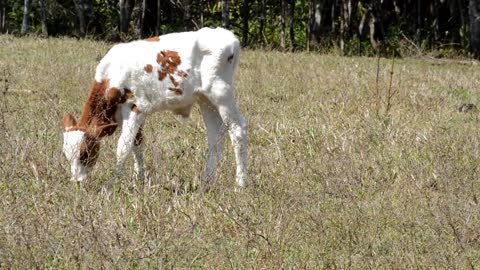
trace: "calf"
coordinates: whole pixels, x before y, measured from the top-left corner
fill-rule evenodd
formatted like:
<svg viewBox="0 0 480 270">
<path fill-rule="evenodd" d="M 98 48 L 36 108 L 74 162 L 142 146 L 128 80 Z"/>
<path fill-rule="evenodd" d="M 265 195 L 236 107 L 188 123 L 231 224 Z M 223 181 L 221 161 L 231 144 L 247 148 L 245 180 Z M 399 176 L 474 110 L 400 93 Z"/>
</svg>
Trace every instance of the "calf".
<svg viewBox="0 0 480 270">
<path fill-rule="evenodd" d="M 198 102 L 208 133 L 208 154 L 205 175 L 207 182 L 215 181 L 216 168 L 222 149 L 221 140 L 223 125 L 228 129 L 236 160 L 236 181 L 238 186 L 245 187 L 247 174 L 247 132 L 246 121 L 238 110 L 234 96 L 233 80 L 234 72 L 239 60 L 240 47 L 237 39 L 231 32 L 221 28 L 204 28 L 194 32 L 174 33 L 139 41 L 116 45 L 106 54 L 97 67 L 94 82 L 78 122 L 70 113 L 63 118 L 64 139 L 63 151 L 71 166 L 72 180 L 84 181 L 97 159 L 101 138 L 113 134 L 117 127 L 122 126 L 117 148 L 116 174 L 121 175 L 128 155 L 133 151 L 135 173 L 139 179 L 144 179 L 143 142 L 142 128 L 146 116 L 153 112 L 169 110 L 183 117 L 189 117 L 193 105 Z"/>
</svg>

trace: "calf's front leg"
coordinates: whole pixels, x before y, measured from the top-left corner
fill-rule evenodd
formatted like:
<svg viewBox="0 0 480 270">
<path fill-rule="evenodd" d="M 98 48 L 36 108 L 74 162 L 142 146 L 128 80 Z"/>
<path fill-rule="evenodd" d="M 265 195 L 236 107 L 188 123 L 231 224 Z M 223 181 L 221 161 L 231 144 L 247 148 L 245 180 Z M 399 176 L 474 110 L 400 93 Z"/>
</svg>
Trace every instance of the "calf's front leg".
<svg viewBox="0 0 480 270">
<path fill-rule="evenodd" d="M 123 174 L 126 160 L 132 151 L 134 152 L 135 164 L 135 170 L 138 177 L 143 179 L 144 175 L 143 153 L 141 141 L 136 145 L 138 141 L 138 135 L 145 119 L 145 115 L 135 107 L 123 106 L 120 111 L 121 115 L 121 124 L 122 128 L 120 137 L 118 141 L 117 150 L 117 159 L 115 169 L 115 176 L 107 182 L 102 191 L 108 195 L 112 193 L 116 178 L 118 178 Z"/>
<path fill-rule="evenodd" d="M 145 114 L 140 112 L 135 106 L 131 109 L 123 107 L 122 110 L 122 114 L 123 118 L 121 135 L 120 136 L 117 147 L 117 158 L 115 170 L 118 177 L 123 174 L 123 173 L 126 160 L 132 151 L 135 150 L 134 153 L 136 172 L 143 174 L 143 154 L 141 144 L 135 144 L 139 141 L 138 139 L 138 135 L 143 124 L 145 119 Z"/>
</svg>

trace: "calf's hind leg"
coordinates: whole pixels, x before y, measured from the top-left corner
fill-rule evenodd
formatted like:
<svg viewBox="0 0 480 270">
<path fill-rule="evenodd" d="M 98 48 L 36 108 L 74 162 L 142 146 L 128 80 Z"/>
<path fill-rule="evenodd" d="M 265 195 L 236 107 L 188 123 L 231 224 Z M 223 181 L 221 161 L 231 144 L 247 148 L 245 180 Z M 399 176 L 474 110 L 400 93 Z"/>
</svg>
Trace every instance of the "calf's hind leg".
<svg viewBox="0 0 480 270">
<path fill-rule="evenodd" d="M 207 166 L 206 164 L 204 179 L 207 183 L 205 184 L 209 185 L 216 181 L 216 171 L 218 163 L 222 156 L 224 140 L 223 131 L 227 131 L 223 125 L 223 122 L 218 111 L 215 107 L 206 97 L 202 97 L 199 102 L 201 113 L 206 127 L 207 129 L 208 143 Z"/>
<path fill-rule="evenodd" d="M 238 109 L 234 97 L 231 85 L 221 80 L 216 80 L 212 85 L 211 92 L 206 94 L 208 98 L 216 107 L 224 125 L 227 127 L 234 150 L 236 161 L 236 182 L 239 187 L 243 187 L 246 185 L 247 177 L 247 167 L 248 151 L 247 146 L 248 142 L 247 127 L 247 123 Z"/>
</svg>

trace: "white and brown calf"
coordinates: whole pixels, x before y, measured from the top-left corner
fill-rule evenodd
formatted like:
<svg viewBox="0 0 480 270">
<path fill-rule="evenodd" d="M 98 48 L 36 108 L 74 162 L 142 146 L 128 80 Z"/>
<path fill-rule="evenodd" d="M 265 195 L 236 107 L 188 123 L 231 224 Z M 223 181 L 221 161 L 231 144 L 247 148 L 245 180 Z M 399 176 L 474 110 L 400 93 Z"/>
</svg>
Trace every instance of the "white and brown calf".
<svg viewBox="0 0 480 270">
<path fill-rule="evenodd" d="M 99 140 L 103 137 L 113 134 L 117 127 L 121 125 L 121 134 L 118 142 L 117 151 L 116 173 L 120 176 L 129 153 L 134 152 L 135 170 L 138 178 L 144 178 L 144 167 L 142 145 L 142 127 L 148 114 L 159 111 L 169 110 L 183 117 L 189 117 L 193 104 L 198 103 L 208 132 L 208 154 L 205 177 L 208 182 L 215 181 L 216 167 L 221 154 L 221 140 L 223 125 L 228 128 L 236 159 L 236 181 L 239 187 L 245 186 L 247 174 L 247 132 L 246 121 L 238 110 L 234 96 L 233 79 L 235 68 L 238 63 L 240 50 L 237 38 L 229 31 L 220 28 L 214 29 L 204 28 L 198 31 L 170 34 L 148 39 L 114 46 L 102 59 L 96 69 L 95 80 L 78 123 L 70 113 L 63 118 L 64 139 L 63 151 L 70 163 L 73 180 L 81 181 L 86 179 L 90 170 L 96 161 L 100 145 Z"/>
</svg>

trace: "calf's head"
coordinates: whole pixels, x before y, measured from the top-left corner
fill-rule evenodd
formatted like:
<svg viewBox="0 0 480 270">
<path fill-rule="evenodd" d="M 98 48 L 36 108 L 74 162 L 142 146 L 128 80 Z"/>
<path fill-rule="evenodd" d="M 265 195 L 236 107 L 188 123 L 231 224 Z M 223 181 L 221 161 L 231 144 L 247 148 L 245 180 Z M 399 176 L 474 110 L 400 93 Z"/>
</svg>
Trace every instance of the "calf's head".
<svg viewBox="0 0 480 270">
<path fill-rule="evenodd" d="M 91 169 L 95 164 L 97 160 L 100 143 L 99 139 L 109 133 L 111 134 L 117 126 L 117 123 L 98 126 L 86 127 L 77 125 L 77 122 L 72 114 L 66 114 L 63 120 L 63 133 L 64 137 L 63 144 L 63 152 L 70 164 L 72 181 L 82 181 L 86 179 Z"/>
</svg>

